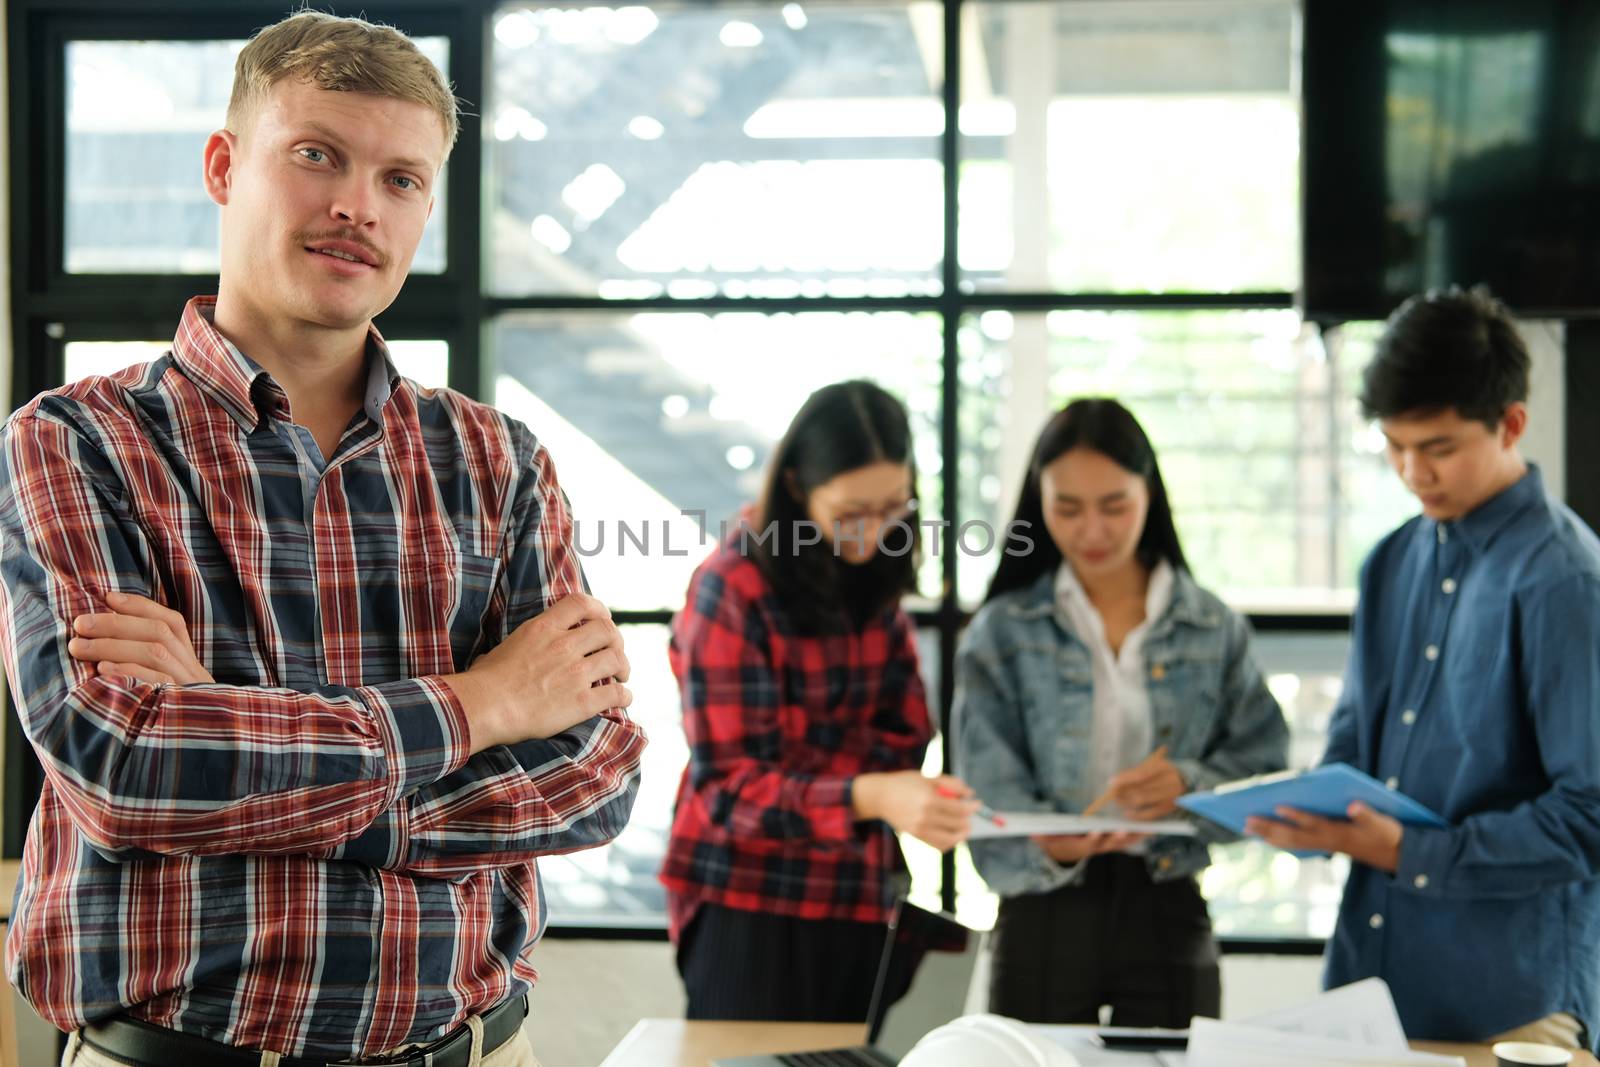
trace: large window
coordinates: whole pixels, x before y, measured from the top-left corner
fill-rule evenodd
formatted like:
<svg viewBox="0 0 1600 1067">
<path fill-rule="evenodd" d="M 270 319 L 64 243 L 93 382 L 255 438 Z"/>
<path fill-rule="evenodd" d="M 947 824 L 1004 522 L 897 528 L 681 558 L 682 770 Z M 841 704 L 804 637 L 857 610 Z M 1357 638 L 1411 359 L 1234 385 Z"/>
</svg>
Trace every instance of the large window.
<svg viewBox="0 0 1600 1067">
<path fill-rule="evenodd" d="M 1331 343 L 1290 310 L 1064 310 L 1017 313 L 995 309 L 964 319 L 961 327 L 962 417 L 979 431 L 962 456 L 963 513 L 1001 526 L 1010 518 L 1038 428 L 1052 412 L 1077 395 L 1117 396 L 1138 416 L 1155 446 L 1187 557 L 1197 579 L 1244 610 L 1350 610 L 1359 563 L 1376 537 L 1410 511 L 1409 496 L 1386 466 L 1381 435 L 1361 418 L 1353 395 L 1358 382 L 1347 362 L 1365 363 L 1371 329 L 1342 327 L 1353 343 Z M 980 598 L 995 564 L 993 556 L 962 556 L 963 601 Z"/>
<path fill-rule="evenodd" d="M 449 0 L 375 0 L 335 9 L 393 23 L 417 36 L 467 101 L 462 130 L 408 286 L 379 321 L 404 372 L 429 385 L 452 384 L 524 420 L 548 446 L 574 507 L 587 577 L 625 624 L 639 719 L 652 736 L 635 821 L 616 844 L 545 865 L 552 924 L 661 927 L 664 899 L 655 877 L 686 752 L 666 652 L 669 617 L 719 526 L 756 495 L 772 447 L 810 390 L 847 377 L 869 376 L 902 397 L 913 415 L 922 521 L 945 525 L 930 538 L 915 600 L 925 675 L 935 709 L 948 707 L 961 620 L 980 601 L 999 549 L 962 526 L 1008 519 L 1035 433 L 1051 411 L 1075 395 L 1113 394 L 1126 400 L 1153 434 L 1196 576 L 1258 619 L 1261 659 L 1294 727 L 1296 763 L 1315 760 L 1337 690 L 1358 559 L 1408 508 L 1352 398 L 1374 328 L 1303 322 L 1292 307 L 1299 266 L 1299 131 L 1294 0 L 1024 0 L 560 4 Z M 224 122 L 233 59 L 247 35 L 284 14 L 265 0 L 214 0 L 201 14 L 137 13 L 118 0 L 10 0 L 15 398 L 158 355 L 188 296 L 216 285 L 218 218 L 199 181 L 206 136 Z M 1204 882 L 1222 933 L 1287 937 L 1325 935 L 1339 870 L 1247 844 L 1225 848 Z M 947 861 L 914 846 L 915 893 L 981 921 L 994 904 L 962 853 Z M 8 776 L 4 850 L 15 854 L 36 768 Z M 8 760 L 26 751 L 12 720 Z"/>
<path fill-rule="evenodd" d="M 245 40 L 174 41 L 70 39 L 65 46 L 66 133 L 64 270 L 77 274 L 138 273 L 214 274 L 218 269 L 218 213 L 199 181 L 200 151 L 211 132 L 224 126 L 234 62 Z M 432 215 L 413 262 L 413 273 L 437 273 L 444 268 L 444 211 Z M 419 48 L 448 74 L 448 44 L 442 37 L 418 36 Z"/>
</svg>

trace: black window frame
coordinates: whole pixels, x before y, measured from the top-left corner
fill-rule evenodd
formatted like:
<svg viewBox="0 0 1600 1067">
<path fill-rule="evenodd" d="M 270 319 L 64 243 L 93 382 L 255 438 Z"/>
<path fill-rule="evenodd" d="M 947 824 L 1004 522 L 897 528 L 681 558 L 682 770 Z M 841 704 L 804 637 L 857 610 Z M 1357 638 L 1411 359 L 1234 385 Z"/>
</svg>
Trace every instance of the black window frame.
<svg viewBox="0 0 1600 1067">
<path fill-rule="evenodd" d="M 414 275 L 378 324 L 387 337 L 443 339 L 450 345 L 449 385 L 469 395 L 492 400 L 492 368 L 486 365 L 484 336 L 498 314 L 518 311 L 735 310 L 764 312 L 891 310 L 938 313 L 943 331 L 940 440 L 943 513 L 942 592 L 933 607 L 915 612 L 916 622 L 939 633 L 937 706 L 948 709 L 953 695 L 955 644 L 967 616 L 957 599 L 956 575 L 960 454 L 957 330 L 964 317 L 981 311 L 1285 309 L 1296 306 L 1292 292 L 1157 294 L 963 291 L 957 252 L 957 213 L 962 139 L 957 122 L 947 121 L 940 137 L 944 229 L 940 295 L 897 298 L 660 298 L 627 300 L 558 296 L 491 296 L 485 291 L 484 108 L 497 0 L 373 0 L 334 6 L 417 34 L 448 38 L 451 80 L 467 107 L 453 154 L 446 196 L 446 267 L 439 275 Z M 252 0 L 154 0 L 131 12 L 124 0 L 13 0 L 7 5 L 8 41 L 12 407 L 63 380 L 65 345 L 77 340 L 145 340 L 169 337 L 188 297 L 216 289 L 216 276 L 149 274 L 67 274 L 64 270 L 65 124 L 65 48 L 67 40 L 209 40 L 242 38 L 286 15 L 287 4 Z M 1593 525 L 1600 516 L 1600 481 L 1592 477 L 1600 446 L 1600 422 L 1579 418 L 1578 400 L 1600 395 L 1600 332 L 1587 323 L 1568 332 L 1568 476 L 1573 504 Z M 17 856 L 42 776 L 13 710 L 7 715 L 0 855 Z M 957 114 L 961 98 L 961 18 L 973 0 L 945 0 L 942 104 L 948 117 Z M 1258 631 L 1348 631 L 1349 613 L 1251 615 Z M 1224 950 L 1299 954 L 1320 951 L 1321 940 L 1230 938 Z M 664 938 L 660 928 L 551 927 L 550 936 Z M 666 623 L 670 611 L 618 611 L 619 623 Z M 953 861 L 946 856 L 942 891 L 946 908 L 954 908 Z"/>
</svg>

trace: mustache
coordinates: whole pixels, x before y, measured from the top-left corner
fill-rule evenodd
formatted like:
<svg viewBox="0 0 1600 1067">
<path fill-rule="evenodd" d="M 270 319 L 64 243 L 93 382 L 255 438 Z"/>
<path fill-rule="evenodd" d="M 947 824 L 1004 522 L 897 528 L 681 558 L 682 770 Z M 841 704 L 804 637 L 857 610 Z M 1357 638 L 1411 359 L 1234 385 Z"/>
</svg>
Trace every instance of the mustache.
<svg viewBox="0 0 1600 1067">
<path fill-rule="evenodd" d="M 341 241 L 360 246 L 380 268 L 388 265 L 388 256 L 365 236 L 356 231 L 348 229 L 335 229 L 337 230 L 320 232 L 302 231 L 295 234 L 294 239 L 298 244 L 305 246 L 327 241 Z"/>
</svg>

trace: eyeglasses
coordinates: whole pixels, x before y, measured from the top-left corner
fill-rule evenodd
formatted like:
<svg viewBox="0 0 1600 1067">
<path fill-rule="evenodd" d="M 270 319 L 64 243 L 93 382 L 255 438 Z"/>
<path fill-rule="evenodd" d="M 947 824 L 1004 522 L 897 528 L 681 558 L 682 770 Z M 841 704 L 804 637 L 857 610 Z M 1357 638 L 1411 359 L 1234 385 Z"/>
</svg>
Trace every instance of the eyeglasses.
<svg viewBox="0 0 1600 1067">
<path fill-rule="evenodd" d="M 858 524 L 865 525 L 868 521 L 876 519 L 887 525 L 904 521 L 917 513 L 919 505 L 918 499 L 913 498 L 887 508 L 845 512 L 835 515 L 833 521 L 841 527 L 852 526 Z"/>
</svg>

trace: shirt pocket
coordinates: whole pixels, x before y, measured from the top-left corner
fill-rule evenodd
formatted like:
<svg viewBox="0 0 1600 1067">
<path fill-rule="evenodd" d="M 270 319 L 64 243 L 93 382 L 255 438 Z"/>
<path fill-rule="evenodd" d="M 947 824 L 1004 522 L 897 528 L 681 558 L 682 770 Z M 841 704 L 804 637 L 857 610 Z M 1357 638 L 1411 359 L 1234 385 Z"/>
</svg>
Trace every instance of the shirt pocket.
<svg viewBox="0 0 1600 1067">
<path fill-rule="evenodd" d="M 489 629 L 487 616 L 501 569 L 499 559 L 463 552 L 452 546 L 402 562 L 398 592 L 403 630 L 400 643 L 406 657 L 406 669 L 411 677 L 463 672 L 474 657 L 490 647 L 484 636 Z"/>
<path fill-rule="evenodd" d="M 446 572 L 450 609 L 447 619 L 453 663 L 456 671 L 463 671 L 477 655 L 486 650 L 485 636 L 491 625 L 489 613 L 502 570 L 499 557 L 477 555 L 462 552 L 457 567 Z"/>
</svg>

